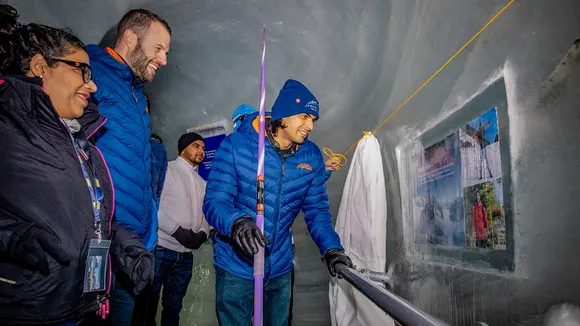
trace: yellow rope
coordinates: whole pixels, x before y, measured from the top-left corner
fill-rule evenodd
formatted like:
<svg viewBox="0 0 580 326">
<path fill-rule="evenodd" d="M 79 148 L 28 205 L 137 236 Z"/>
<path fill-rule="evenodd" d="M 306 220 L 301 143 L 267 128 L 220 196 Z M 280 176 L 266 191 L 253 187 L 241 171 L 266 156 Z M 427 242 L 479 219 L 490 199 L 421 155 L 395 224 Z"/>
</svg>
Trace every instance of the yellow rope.
<svg viewBox="0 0 580 326">
<path fill-rule="evenodd" d="M 331 158 L 336 159 L 339 161 L 339 165 L 342 167 L 342 166 L 346 165 L 347 161 L 346 157 L 342 154 L 337 154 L 333 152 L 333 151 L 326 147 L 323 148 L 323 153 Z M 344 159 L 344 164 L 343 162 Z"/>
<path fill-rule="evenodd" d="M 323 152 L 327 155 L 331 157 L 336 157 L 339 155 L 345 160 L 345 165 L 347 161 L 346 156 L 365 136 L 371 135 L 375 133 L 383 126 L 400 110 L 421 90 L 436 76 L 454 59 L 470 44 L 490 25 L 513 4 L 515 0 L 511 0 L 491 19 L 474 35 L 452 56 L 430 77 L 410 96 L 394 111 L 376 128 L 374 129 L 372 133 L 364 132 L 363 136 L 360 138 L 343 154 L 336 154 L 326 147 L 323 148 Z"/>
</svg>

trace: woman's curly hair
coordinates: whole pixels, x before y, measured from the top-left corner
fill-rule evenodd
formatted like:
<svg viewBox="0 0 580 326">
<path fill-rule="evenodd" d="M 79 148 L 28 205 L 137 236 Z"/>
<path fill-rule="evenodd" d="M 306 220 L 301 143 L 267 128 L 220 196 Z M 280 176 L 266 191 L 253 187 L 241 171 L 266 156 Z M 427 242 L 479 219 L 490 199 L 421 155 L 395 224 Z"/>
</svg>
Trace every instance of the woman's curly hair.
<svg viewBox="0 0 580 326">
<path fill-rule="evenodd" d="M 19 15 L 16 9 L 10 5 L 4 4 L 0 4 L 0 33 L 12 33 L 14 29 L 18 26 L 18 21 Z"/>
<path fill-rule="evenodd" d="M 49 65 L 54 64 L 51 58 L 59 58 L 70 54 L 79 50 L 86 50 L 83 42 L 70 31 L 39 24 L 28 24 L 20 27 L 11 34 L 0 33 L 0 74 L 12 74 L 21 75 L 27 73 L 30 69 L 30 63 L 33 57 L 37 54 L 41 54 Z"/>
</svg>

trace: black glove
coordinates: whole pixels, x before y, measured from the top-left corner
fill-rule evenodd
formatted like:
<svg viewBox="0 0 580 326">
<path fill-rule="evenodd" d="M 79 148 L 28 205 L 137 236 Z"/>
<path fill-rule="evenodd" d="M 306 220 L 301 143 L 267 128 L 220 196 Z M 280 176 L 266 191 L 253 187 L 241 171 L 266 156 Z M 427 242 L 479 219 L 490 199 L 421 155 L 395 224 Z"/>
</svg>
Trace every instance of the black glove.
<svg viewBox="0 0 580 326">
<path fill-rule="evenodd" d="M 147 250 L 139 238 L 136 234 L 113 222 L 112 227 L 112 232 L 110 252 L 112 256 L 114 267 L 129 277 L 134 283 L 133 293 L 137 295 L 150 283 L 153 281 L 154 273 L 154 255 Z"/>
<path fill-rule="evenodd" d="M 209 238 L 208 236 L 209 241 L 212 246 L 215 244 L 215 238 L 217 234 L 217 231 L 214 229 L 210 229 Z"/>
<path fill-rule="evenodd" d="M 46 276 L 50 274 L 47 254 L 51 256 L 60 264 L 66 266 L 70 263 L 70 258 L 65 252 L 61 246 L 59 240 L 47 232 L 35 226 L 29 226 L 25 228 L 17 230 L 12 236 L 8 245 L 8 250 L 11 254 L 10 260 L 15 262 L 32 271 L 38 271 L 41 275 Z"/>
<path fill-rule="evenodd" d="M 215 241 L 215 237 L 217 233 L 218 232 L 214 229 L 210 229 L 209 234 L 209 239 L 212 239 L 210 240 Z"/>
<path fill-rule="evenodd" d="M 205 241 L 207 237 L 206 233 L 202 231 L 198 233 L 193 232 L 191 229 L 186 229 L 180 226 L 178 228 L 171 236 L 175 238 L 180 244 L 189 249 L 198 249 Z"/>
<path fill-rule="evenodd" d="M 154 257 L 152 253 L 146 252 L 141 255 L 137 260 L 132 273 L 131 278 L 135 284 L 135 287 L 133 288 L 133 292 L 137 297 L 141 291 L 146 288 L 148 284 L 152 283 L 154 279 Z"/>
<path fill-rule="evenodd" d="M 198 249 L 207 239 L 207 234 L 203 231 L 199 231 L 201 232 L 193 232 L 194 234 L 193 248 L 190 249 Z"/>
<path fill-rule="evenodd" d="M 335 277 L 337 274 L 335 267 L 336 263 L 341 263 L 351 268 L 354 266 L 350 258 L 345 254 L 344 254 L 343 250 L 336 248 L 328 250 L 324 253 L 323 260 L 327 265 L 329 271 L 332 277 Z"/>
<path fill-rule="evenodd" d="M 242 217 L 235 221 L 232 227 L 231 234 L 237 245 L 246 255 L 251 256 L 258 253 L 258 245 L 265 248 L 270 242 L 268 238 L 262 233 L 256 224 L 251 218 L 247 217 Z"/>
</svg>

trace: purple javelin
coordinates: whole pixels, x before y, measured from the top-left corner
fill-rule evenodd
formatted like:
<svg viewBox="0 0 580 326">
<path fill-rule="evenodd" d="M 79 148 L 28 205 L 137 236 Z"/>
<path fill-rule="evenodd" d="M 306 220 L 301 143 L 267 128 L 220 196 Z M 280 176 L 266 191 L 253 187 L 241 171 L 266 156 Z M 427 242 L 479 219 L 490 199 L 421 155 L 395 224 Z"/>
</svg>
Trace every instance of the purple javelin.
<svg viewBox="0 0 580 326">
<path fill-rule="evenodd" d="M 264 27 L 262 38 L 261 78 L 260 93 L 259 124 L 258 158 L 257 181 L 257 208 L 256 223 L 260 230 L 264 233 L 264 189 L 265 185 L 264 176 L 264 163 L 265 155 L 264 151 L 265 143 L 265 63 L 266 41 L 266 30 Z M 258 245 L 259 251 L 254 256 L 254 315 L 253 326 L 262 326 L 263 308 L 263 292 L 264 270 L 264 248 Z"/>
</svg>

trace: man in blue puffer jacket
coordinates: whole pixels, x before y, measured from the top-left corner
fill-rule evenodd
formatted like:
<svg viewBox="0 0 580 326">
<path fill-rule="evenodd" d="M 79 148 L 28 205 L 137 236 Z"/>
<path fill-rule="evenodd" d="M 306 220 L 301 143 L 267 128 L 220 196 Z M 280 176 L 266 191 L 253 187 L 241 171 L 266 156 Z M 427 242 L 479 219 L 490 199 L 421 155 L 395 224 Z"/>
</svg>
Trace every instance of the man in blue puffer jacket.
<svg viewBox="0 0 580 326">
<path fill-rule="evenodd" d="M 100 113 L 108 119 L 97 138 L 96 145 L 102 152 L 108 163 L 115 188 L 115 208 L 114 221 L 137 234 L 149 252 L 155 249 L 157 238 L 157 223 L 154 213 L 154 202 L 151 184 L 151 147 L 150 140 L 151 132 L 149 115 L 146 111 L 146 99 L 142 92 L 143 84 L 152 82 L 157 70 L 167 64 L 167 53 L 169 49 L 171 30 L 167 22 L 157 15 L 145 9 L 135 9 L 126 13 L 118 24 L 115 48 L 102 48 L 96 45 L 87 45 L 94 81 L 99 89 L 90 100 L 98 105 Z M 113 325 L 129 325 L 135 302 L 135 297 L 131 290 L 133 285 L 118 272 L 115 276 L 114 290 L 111 301 L 111 315 L 110 320 Z"/>
<path fill-rule="evenodd" d="M 223 326 L 247 324 L 251 320 L 253 307 L 253 255 L 258 252 L 258 245 L 265 247 L 264 325 L 288 325 L 291 275 L 293 268 L 293 254 L 291 236 L 289 230 L 297 215 L 302 210 L 310 233 L 326 262 L 331 275 L 336 276 L 335 264 L 340 262 L 352 267 L 350 259 L 345 255 L 338 236 L 333 228 L 325 182 L 323 156 L 318 146 L 306 139 L 319 115 L 318 102 L 312 93 L 298 81 L 288 80 L 284 85 L 272 109 L 272 115 L 267 122 L 267 140 L 265 146 L 265 207 L 264 234 L 254 222 L 256 214 L 256 173 L 258 158 L 258 112 L 245 119 L 237 131 L 224 139 L 215 155 L 207 184 L 203 210 L 207 220 L 217 231 L 214 248 L 214 263 L 216 270 L 216 307 L 219 323 Z"/>
<path fill-rule="evenodd" d="M 242 104 L 233 112 L 232 116 L 232 120 L 234 131 L 235 133 L 245 119 L 255 113 L 256 109 L 251 106 L 247 104 Z M 333 171 L 340 170 L 340 160 L 336 158 L 332 157 L 325 161 L 325 180 L 328 181 L 332 175 Z M 292 325 L 292 312 L 294 293 L 294 285 L 295 275 L 294 270 L 291 275 L 291 287 L 290 310 L 289 321 L 288 325 Z M 293 251 L 295 252 L 294 239 L 292 238 Z M 269 112 L 265 112 L 266 117 L 272 114 Z M 211 236 L 212 239 L 216 237 L 214 232 Z M 215 228 L 211 230 L 215 232 Z M 291 229 L 289 233 L 292 233 Z"/>
</svg>

